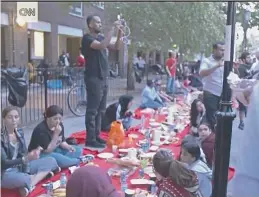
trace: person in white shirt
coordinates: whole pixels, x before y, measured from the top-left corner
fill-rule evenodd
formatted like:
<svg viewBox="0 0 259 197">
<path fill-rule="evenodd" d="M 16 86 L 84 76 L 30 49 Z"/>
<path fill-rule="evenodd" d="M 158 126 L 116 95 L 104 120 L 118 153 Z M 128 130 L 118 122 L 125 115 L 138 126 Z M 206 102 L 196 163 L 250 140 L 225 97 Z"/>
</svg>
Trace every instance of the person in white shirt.
<svg viewBox="0 0 259 197">
<path fill-rule="evenodd" d="M 205 58 L 201 64 L 200 73 L 200 75 L 203 79 L 204 86 L 203 87 L 203 101 L 206 109 L 206 113 L 207 119 L 211 126 L 214 127 L 216 123 L 215 113 L 218 109 L 223 86 L 224 60 L 223 61 L 224 53 L 224 43 L 222 42 L 218 42 L 214 44 L 213 45 L 213 49 L 212 54 L 209 58 Z"/>
<path fill-rule="evenodd" d="M 164 106 L 162 99 L 160 97 L 155 89 L 154 84 L 154 80 L 147 80 L 147 86 L 143 89 L 141 97 L 142 97 L 141 105 L 140 108 L 148 108 L 157 109 Z"/>
<path fill-rule="evenodd" d="M 254 73 L 259 71 L 259 48 L 258 50 L 255 54 L 256 58 L 256 62 L 253 63 L 250 70 L 251 70 L 251 73 Z"/>
</svg>

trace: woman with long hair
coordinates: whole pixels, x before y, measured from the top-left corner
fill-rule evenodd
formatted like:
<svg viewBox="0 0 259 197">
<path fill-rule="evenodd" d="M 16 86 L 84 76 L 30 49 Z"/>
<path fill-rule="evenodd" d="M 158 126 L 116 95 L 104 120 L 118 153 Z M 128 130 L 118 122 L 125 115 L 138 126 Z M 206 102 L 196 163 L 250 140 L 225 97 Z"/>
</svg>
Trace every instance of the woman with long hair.
<svg viewBox="0 0 259 197">
<path fill-rule="evenodd" d="M 210 126 L 209 123 L 205 122 L 203 122 L 199 125 L 198 129 L 198 133 L 201 144 L 201 148 L 203 149 L 206 159 L 207 163 L 210 168 L 212 168 L 213 162 L 214 153 L 215 135 Z"/>
<path fill-rule="evenodd" d="M 64 130 L 64 126 L 62 123 L 63 109 L 56 105 L 52 105 L 46 109 L 44 116 L 44 120 L 36 126 L 32 133 L 31 140 L 29 146 L 29 151 L 34 149 L 39 146 L 43 148 L 40 156 L 42 157 L 51 156 L 55 158 L 58 164 L 61 168 L 65 168 L 79 164 L 82 158 L 80 157 L 82 152 L 81 148 L 77 146 L 70 145 L 66 142 L 65 137 Z"/>
<path fill-rule="evenodd" d="M 205 120 L 206 118 L 206 112 L 205 107 L 201 100 L 197 99 L 196 99 L 192 102 L 191 107 L 190 116 L 191 130 L 191 134 L 195 135 L 195 136 L 199 135 L 197 133 L 197 129 L 201 122 Z"/>
<path fill-rule="evenodd" d="M 60 171 L 57 163 L 55 159 L 51 157 L 39 158 L 40 153 L 42 149 L 39 145 L 28 152 L 25 141 L 23 130 L 17 126 L 19 125 L 20 117 L 18 111 L 15 107 L 9 106 L 3 110 L 2 114 L 3 122 L 3 126 L 1 130 L 1 188 L 14 189 L 19 188 L 20 193 L 22 197 L 27 196 L 32 189 L 33 189 L 35 185 L 45 178 L 53 175 L 53 173 Z"/>
<path fill-rule="evenodd" d="M 157 178 L 157 184 L 158 188 L 157 195 L 160 197 L 173 197 L 177 196 L 186 197 L 202 197 L 202 196 L 199 190 L 199 184 L 197 176 L 194 171 L 191 170 L 186 166 L 182 163 L 176 160 L 174 160 L 171 152 L 165 149 L 161 149 L 153 156 L 153 164 L 154 172 Z"/>
<path fill-rule="evenodd" d="M 189 168 L 190 169 L 197 173 L 200 187 L 201 194 L 202 192 L 203 197 L 210 197 L 212 192 L 212 187 L 211 183 L 212 175 L 212 171 L 203 160 L 201 157 L 201 151 L 199 145 L 199 144 L 194 141 L 190 141 L 183 144 L 182 143 L 181 150 L 180 161 L 187 164 Z"/>
</svg>

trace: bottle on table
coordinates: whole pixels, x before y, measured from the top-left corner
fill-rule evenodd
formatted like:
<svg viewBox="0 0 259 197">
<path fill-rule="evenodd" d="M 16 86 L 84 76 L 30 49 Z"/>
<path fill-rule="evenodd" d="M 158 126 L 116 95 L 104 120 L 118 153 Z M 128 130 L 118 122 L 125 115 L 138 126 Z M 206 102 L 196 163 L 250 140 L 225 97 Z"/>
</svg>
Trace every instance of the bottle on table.
<svg viewBox="0 0 259 197">
<path fill-rule="evenodd" d="M 62 173 L 60 177 L 60 188 L 66 188 L 67 180 L 66 174 L 64 173 Z"/>
<path fill-rule="evenodd" d="M 53 184 L 54 183 L 50 182 L 46 185 L 46 197 L 51 197 L 53 193 Z"/>
<path fill-rule="evenodd" d="M 145 127 L 145 116 L 143 114 L 141 117 L 141 129 L 142 131 Z"/>
<path fill-rule="evenodd" d="M 121 191 L 125 192 L 125 191 L 127 188 L 127 181 L 126 172 L 124 171 L 121 172 L 120 181 L 121 187 Z"/>
<path fill-rule="evenodd" d="M 142 179 L 144 178 L 144 172 L 143 168 L 140 168 L 139 171 L 139 178 Z"/>
</svg>

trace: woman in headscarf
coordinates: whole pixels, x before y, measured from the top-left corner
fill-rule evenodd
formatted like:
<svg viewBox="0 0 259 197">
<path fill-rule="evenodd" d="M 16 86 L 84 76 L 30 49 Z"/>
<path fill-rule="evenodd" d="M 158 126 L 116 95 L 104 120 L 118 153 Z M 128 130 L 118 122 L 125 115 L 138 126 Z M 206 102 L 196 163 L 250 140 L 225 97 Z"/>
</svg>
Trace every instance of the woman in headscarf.
<svg viewBox="0 0 259 197">
<path fill-rule="evenodd" d="M 248 110 L 247 117 L 244 121 L 246 126 L 242 132 L 240 138 L 243 141 L 237 145 L 239 146 L 238 153 L 239 158 L 235 166 L 235 174 L 232 181 L 229 184 L 229 196 L 234 197 L 259 197 L 259 170 L 258 166 L 259 162 L 259 154 L 258 149 L 259 145 L 258 141 L 259 137 L 258 127 L 259 129 L 259 104 L 258 100 L 259 92 L 259 81 L 252 89 L 244 91 L 243 94 L 244 99 L 248 103 Z M 236 131 L 240 133 L 240 130 Z"/>
<path fill-rule="evenodd" d="M 67 184 L 66 189 L 66 197 L 117 197 L 121 196 L 116 192 L 116 190 L 112 184 L 111 180 L 107 173 L 105 171 L 98 167 L 94 166 L 85 166 L 76 170 L 70 177 Z"/>
<path fill-rule="evenodd" d="M 182 163 L 178 161 L 173 159 L 171 152 L 165 149 L 161 149 L 154 155 L 153 159 L 153 163 L 154 173 L 156 174 L 157 182 L 158 189 L 157 194 L 158 197 L 173 197 L 177 196 L 186 197 L 202 197 L 202 196 L 199 190 L 199 182 L 197 176 L 194 171 L 190 170 L 189 168 Z"/>
<path fill-rule="evenodd" d="M 120 120 L 122 123 L 125 130 L 126 128 L 126 130 L 131 126 L 132 118 L 132 112 L 129 111 L 130 107 L 132 106 L 133 96 L 129 95 L 124 95 L 120 97 L 118 102 L 115 103 L 110 105 L 106 110 L 104 117 L 102 119 L 102 131 L 109 131 L 110 129 L 111 124 L 113 121 Z"/>
</svg>

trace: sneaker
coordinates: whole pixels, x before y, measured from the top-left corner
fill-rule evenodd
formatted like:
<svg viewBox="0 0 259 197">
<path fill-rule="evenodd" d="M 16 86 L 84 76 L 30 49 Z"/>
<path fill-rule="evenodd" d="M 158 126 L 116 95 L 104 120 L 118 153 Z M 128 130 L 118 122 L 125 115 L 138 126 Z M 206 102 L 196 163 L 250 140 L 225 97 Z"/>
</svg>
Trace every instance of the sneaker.
<svg viewBox="0 0 259 197">
<path fill-rule="evenodd" d="M 52 171 L 55 175 L 56 174 L 60 172 L 61 172 L 61 168 L 59 167 L 56 168 L 56 169 Z"/>
<path fill-rule="evenodd" d="M 29 195 L 29 191 L 28 188 L 24 187 L 19 189 L 19 194 L 20 192 L 21 197 L 25 197 Z"/>
<path fill-rule="evenodd" d="M 54 172 L 50 171 L 52 172 L 50 172 L 46 175 L 45 179 L 49 179 L 54 176 Z"/>
<path fill-rule="evenodd" d="M 85 145 L 86 147 L 93 148 L 102 149 L 100 148 L 105 148 L 105 144 L 102 144 L 97 141 L 92 141 L 90 142 L 86 142 Z"/>
<path fill-rule="evenodd" d="M 99 137 L 96 137 L 96 141 L 102 144 L 106 144 L 106 141 Z"/>
<path fill-rule="evenodd" d="M 241 130 L 244 130 L 244 122 L 240 122 L 239 126 L 237 127 Z"/>
</svg>

